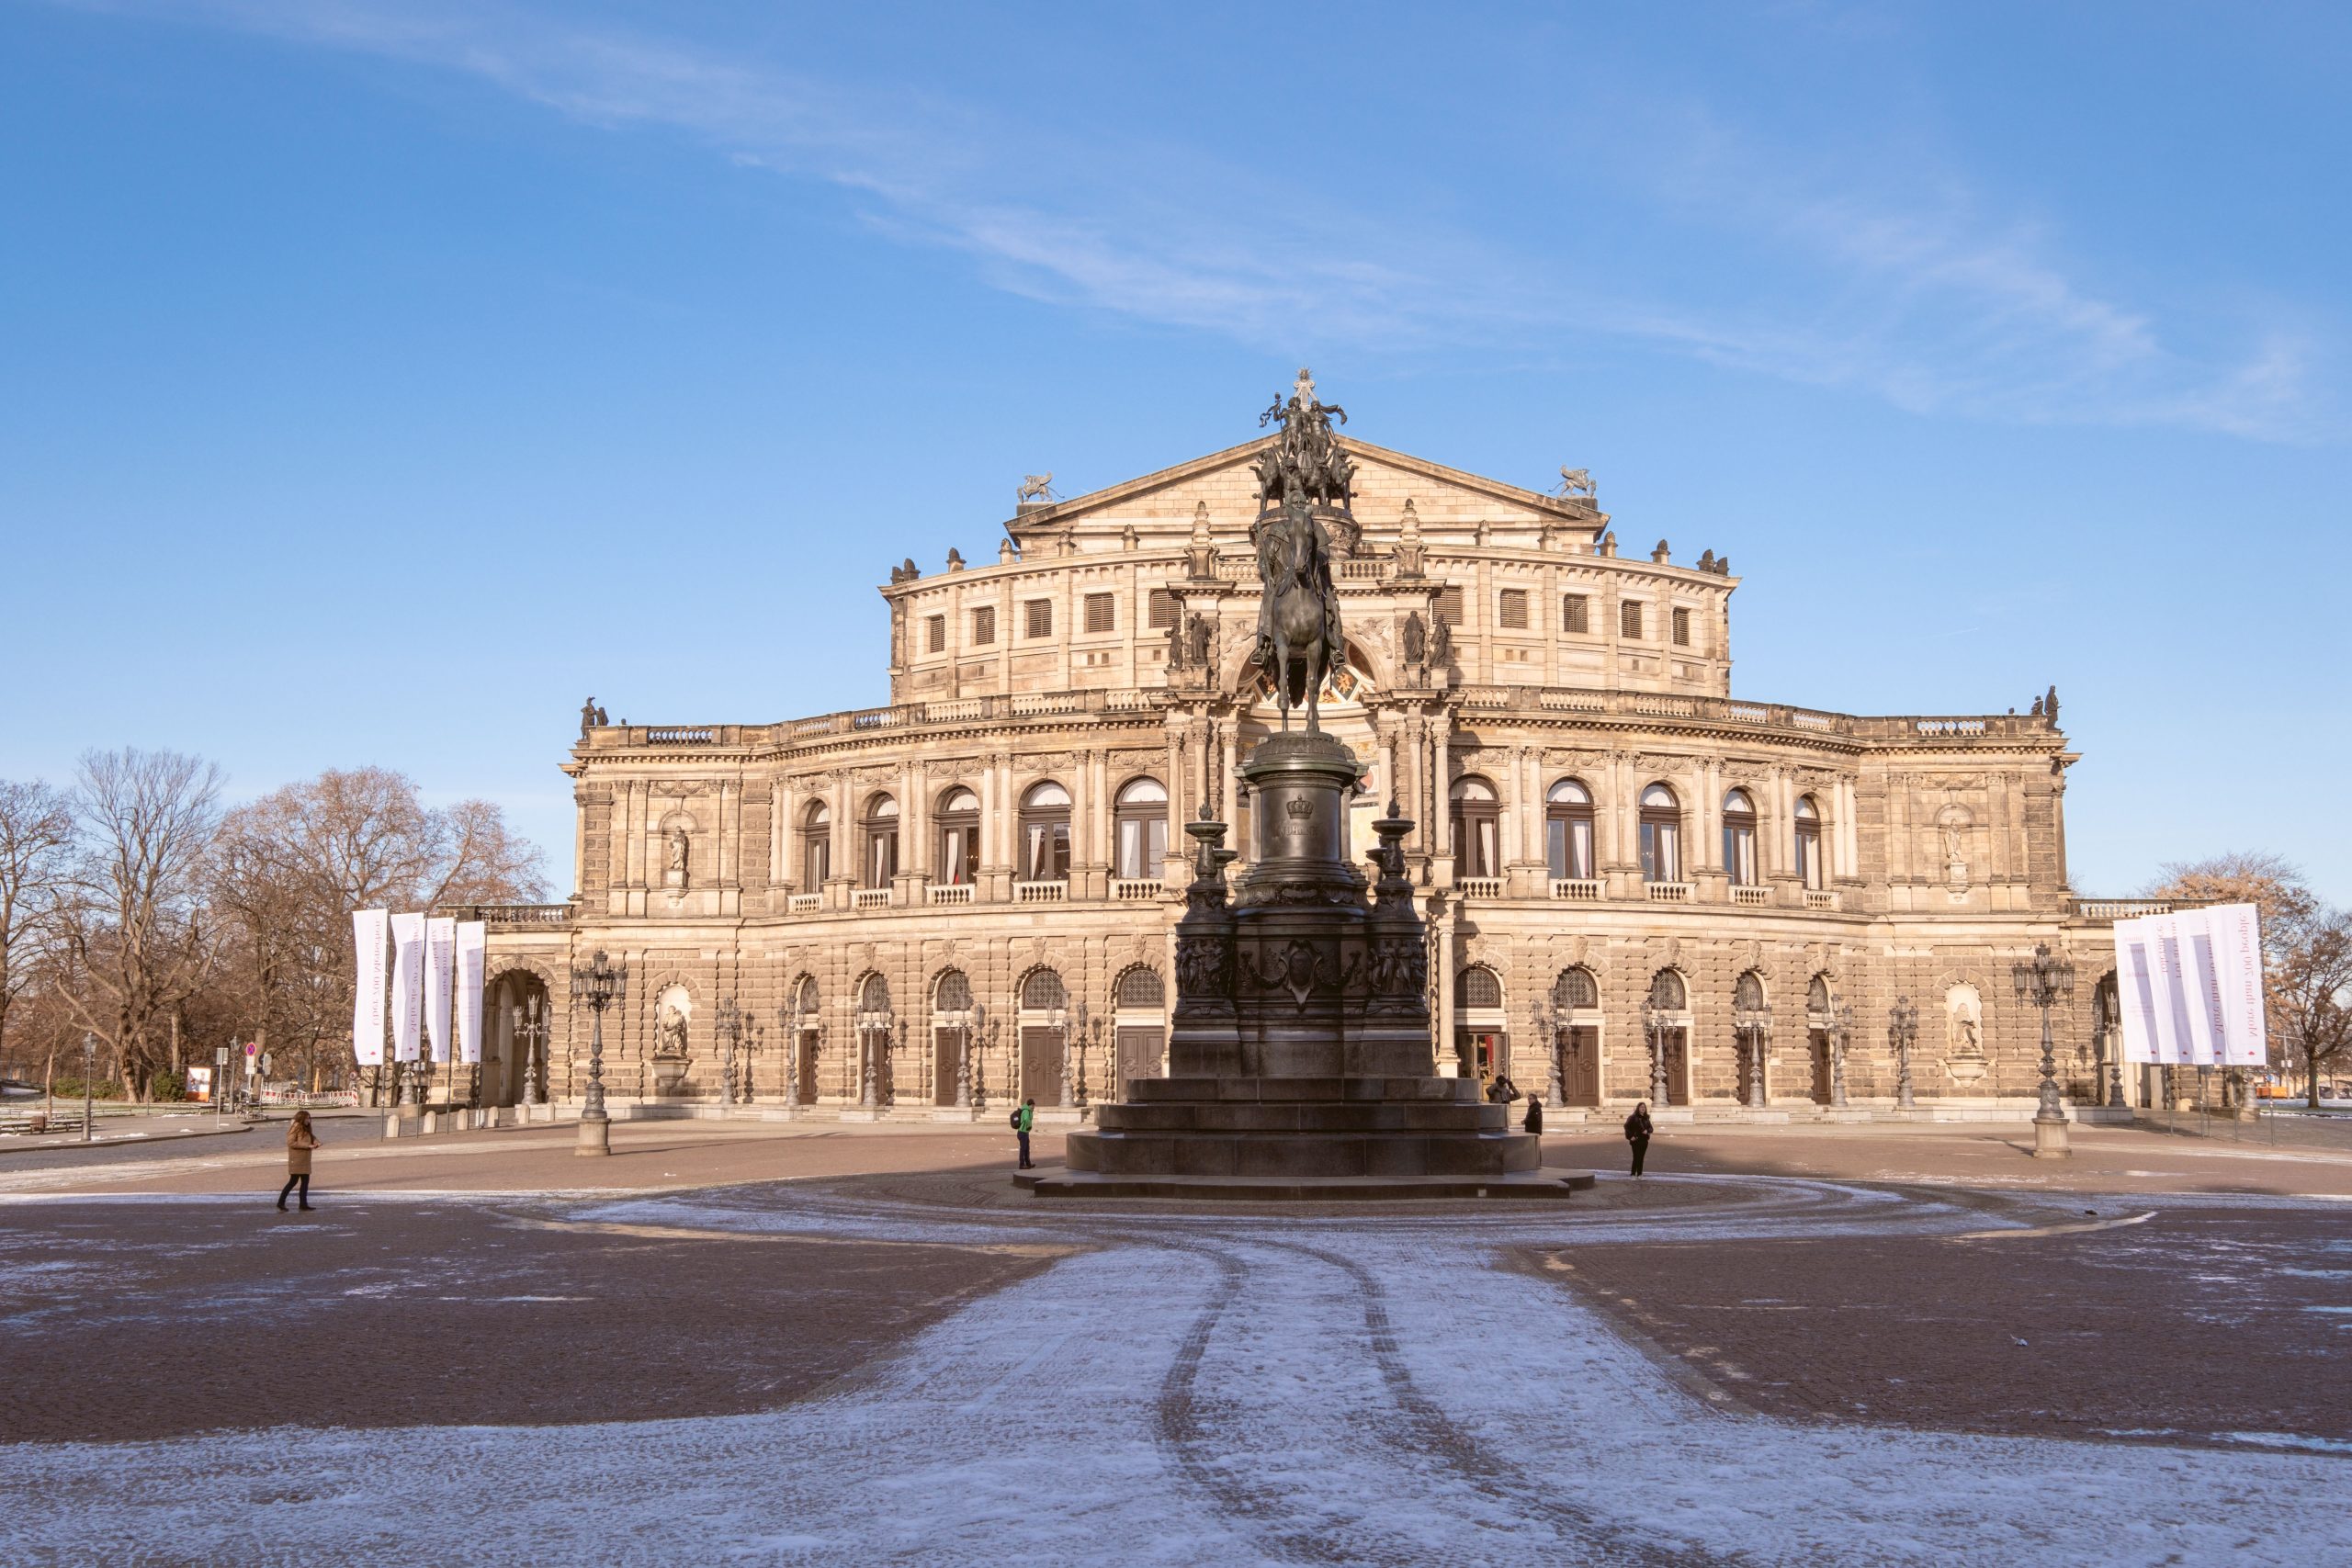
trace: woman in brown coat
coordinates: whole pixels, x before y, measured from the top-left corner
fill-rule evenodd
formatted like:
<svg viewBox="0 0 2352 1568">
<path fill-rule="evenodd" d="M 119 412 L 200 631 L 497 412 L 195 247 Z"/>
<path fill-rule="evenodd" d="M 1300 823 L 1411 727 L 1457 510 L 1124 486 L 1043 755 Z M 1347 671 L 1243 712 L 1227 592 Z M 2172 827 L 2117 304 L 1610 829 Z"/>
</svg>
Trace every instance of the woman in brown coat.
<svg viewBox="0 0 2352 1568">
<path fill-rule="evenodd" d="M 312 1129 L 308 1111 L 298 1111 L 288 1127 L 287 1141 L 288 1179 L 278 1195 L 277 1206 L 280 1211 L 287 1209 L 287 1199 L 299 1184 L 300 1190 L 300 1208 L 307 1213 L 314 1207 L 308 1201 L 311 1165 L 311 1153 L 321 1143 Z"/>
</svg>

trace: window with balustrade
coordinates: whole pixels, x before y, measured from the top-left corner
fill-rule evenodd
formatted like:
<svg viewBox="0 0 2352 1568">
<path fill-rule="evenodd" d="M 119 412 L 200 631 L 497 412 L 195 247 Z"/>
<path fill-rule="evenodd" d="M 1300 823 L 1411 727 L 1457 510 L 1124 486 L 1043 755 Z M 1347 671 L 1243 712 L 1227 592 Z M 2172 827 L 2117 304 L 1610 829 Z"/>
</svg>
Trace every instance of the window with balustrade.
<svg viewBox="0 0 2352 1568">
<path fill-rule="evenodd" d="M 830 878 L 832 828 L 830 807 L 821 801 L 811 804 L 803 815 L 801 833 L 802 864 L 802 890 L 814 893 Z"/>
<path fill-rule="evenodd" d="M 888 887 L 898 871 L 899 807 L 889 795 L 876 795 L 868 801 L 863 822 L 864 852 L 861 857 L 861 884 L 866 888 Z"/>
<path fill-rule="evenodd" d="M 1826 886 L 1823 865 L 1820 814 L 1813 796 L 1800 796 L 1794 807 L 1796 868 L 1803 886 L 1809 890 L 1819 890 Z"/>
<path fill-rule="evenodd" d="M 1022 854 L 1019 877 L 1032 883 L 1067 882 L 1069 868 L 1071 799 L 1066 788 L 1049 780 L 1034 785 L 1023 797 L 1018 820 Z"/>
<path fill-rule="evenodd" d="M 1723 803 L 1723 863 L 1730 884 L 1736 886 L 1757 886 L 1760 881 L 1757 857 L 1757 815 L 1751 795 L 1745 789 L 1734 788 L 1727 793 Z"/>
<path fill-rule="evenodd" d="M 1546 797 L 1546 851 L 1549 876 L 1555 880 L 1582 880 L 1595 877 L 1593 796 L 1588 787 L 1577 779 L 1562 779 L 1552 786 Z"/>
<path fill-rule="evenodd" d="M 943 796 L 935 813 L 937 856 L 933 874 L 935 882 L 952 886 L 967 886 L 976 880 L 979 859 L 979 800 L 969 787 L 955 786 Z"/>
<path fill-rule="evenodd" d="M 1140 777 L 1122 786 L 1115 798 L 1114 815 L 1114 875 L 1122 879 L 1139 880 L 1160 877 L 1168 845 L 1167 791 L 1158 780 Z"/>
<path fill-rule="evenodd" d="M 1498 847 L 1499 808 L 1495 788 L 1484 778 L 1470 776 L 1456 781 L 1451 791 L 1453 843 L 1457 877 L 1494 877 L 1501 874 Z"/>
<path fill-rule="evenodd" d="M 1676 793 L 1663 782 L 1648 785 L 1639 795 L 1638 818 L 1639 860 L 1643 880 L 1647 883 L 1680 883 L 1682 868 L 1680 847 L 1681 811 Z"/>
</svg>

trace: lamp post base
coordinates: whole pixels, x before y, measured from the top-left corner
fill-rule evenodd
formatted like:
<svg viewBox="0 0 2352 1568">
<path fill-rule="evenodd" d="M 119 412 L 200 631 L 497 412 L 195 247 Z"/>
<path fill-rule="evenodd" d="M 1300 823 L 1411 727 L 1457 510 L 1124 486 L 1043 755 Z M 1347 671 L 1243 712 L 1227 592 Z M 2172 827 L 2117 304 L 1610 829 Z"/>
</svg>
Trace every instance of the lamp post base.
<svg viewBox="0 0 2352 1568">
<path fill-rule="evenodd" d="M 2068 1124 L 2064 1117 L 2049 1118 L 2037 1116 L 2033 1122 L 2034 1138 L 2033 1158 L 2064 1158 L 2071 1156 Z"/>
<path fill-rule="evenodd" d="M 583 1116 L 580 1122 L 575 1155 L 582 1156 L 609 1156 L 611 1152 L 609 1137 L 610 1122 L 608 1117 L 600 1114 L 593 1118 Z"/>
</svg>

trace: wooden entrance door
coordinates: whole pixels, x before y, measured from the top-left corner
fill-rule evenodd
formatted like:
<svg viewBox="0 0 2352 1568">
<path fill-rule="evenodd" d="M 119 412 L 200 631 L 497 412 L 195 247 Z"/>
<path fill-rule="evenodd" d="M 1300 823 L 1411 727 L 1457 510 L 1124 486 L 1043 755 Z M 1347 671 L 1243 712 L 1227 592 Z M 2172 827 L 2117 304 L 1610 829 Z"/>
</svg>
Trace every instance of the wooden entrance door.
<svg viewBox="0 0 2352 1568">
<path fill-rule="evenodd" d="M 1809 1031 L 1809 1043 L 1812 1065 L 1812 1098 L 1818 1105 L 1828 1106 L 1833 1100 L 1831 1049 L 1827 1032 L 1820 1030 Z"/>
<path fill-rule="evenodd" d="M 1117 1029 L 1117 1080 L 1114 1086 L 1115 1097 L 1121 1102 L 1130 1098 L 1131 1092 L 1126 1086 L 1133 1079 L 1160 1077 L 1163 1053 L 1163 1032 L 1157 1026 L 1121 1025 Z"/>
<path fill-rule="evenodd" d="M 1599 1032 L 1591 1027 L 1577 1027 L 1561 1031 L 1565 1073 L 1559 1093 L 1563 1106 L 1598 1108 L 1600 1101 Z"/>
<path fill-rule="evenodd" d="M 940 1026 L 933 1029 L 933 1104 L 939 1106 L 952 1106 L 956 1103 L 958 1089 L 958 1070 L 965 1031 L 959 1027 Z"/>
<path fill-rule="evenodd" d="M 1662 1043 L 1665 1058 L 1668 1105 L 1683 1106 L 1690 1103 L 1689 1035 L 1686 1030 L 1676 1028 L 1665 1031 Z"/>
<path fill-rule="evenodd" d="M 1020 1095 L 1023 1099 L 1034 1099 L 1039 1108 L 1061 1106 L 1061 1083 L 1064 1051 L 1064 1031 L 1049 1026 L 1025 1026 L 1021 1030 L 1022 1052 Z"/>
</svg>

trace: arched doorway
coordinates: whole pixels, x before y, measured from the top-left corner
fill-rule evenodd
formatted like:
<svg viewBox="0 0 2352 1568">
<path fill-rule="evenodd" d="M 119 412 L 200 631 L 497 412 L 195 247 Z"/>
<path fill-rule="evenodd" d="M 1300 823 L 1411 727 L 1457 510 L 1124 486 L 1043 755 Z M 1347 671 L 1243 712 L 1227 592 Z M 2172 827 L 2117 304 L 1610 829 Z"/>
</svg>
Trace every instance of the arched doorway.
<svg viewBox="0 0 2352 1568">
<path fill-rule="evenodd" d="M 853 1069 L 859 1080 L 852 1086 L 852 1100 L 863 1104 L 867 1082 L 872 1084 L 875 1105 L 885 1106 L 893 1103 L 892 1032 L 895 1021 L 887 980 L 879 972 L 867 974 L 859 985 L 855 1027 L 860 1048 Z"/>
<path fill-rule="evenodd" d="M 1472 964 L 1458 973 L 1456 991 L 1456 1057 L 1462 1076 L 1476 1076 L 1483 1089 L 1509 1071 L 1509 1044 L 1502 983 L 1495 970 L 1484 964 Z"/>
<path fill-rule="evenodd" d="M 941 973 L 933 987 L 932 1027 L 933 1068 L 932 1102 L 936 1106 L 950 1106 L 964 1102 L 969 1089 L 963 1080 L 967 1066 L 974 1021 L 973 998 L 967 976 L 954 968 Z"/>
<path fill-rule="evenodd" d="M 1600 1043 L 1602 1021 L 1600 992 L 1596 978 L 1589 969 L 1577 965 L 1560 972 L 1553 988 L 1553 1010 L 1559 1057 L 1557 1097 L 1562 1106 L 1597 1108 L 1600 1103 Z"/>
<path fill-rule="evenodd" d="M 1827 975 L 1816 974 L 1809 983 L 1806 1002 L 1808 1054 L 1811 1066 L 1811 1098 L 1815 1104 L 1826 1107 L 1834 1104 L 1836 1077 L 1831 1032 L 1834 1024 L 1832 998 Z"/>
<path fill-rule="evenodd" d="M 1687 1106 L 1690 1101 L 1690 1020 L 1689 983 L 1678 970 L 1668 968 L 1656 972 L 1648 995 L 1648 1022 L 1657 1031 L 1655 1048 L 1663 1063 L 1664 1103 L 1669 1106 Z M 1649 1093 L 1657 1092 L 1657 1063 L 1650 1064 L 1653 1081 Z"/>
<path fill-rule="evenodd" d="M 1021 1051 L 1019 1097 L 1035 1100 L 1039 1108 L 1061 1106 L 1068 1024 L 1068 992 L 1058 974 L 1049 968 L 1038 968 L 1024 977 L 1020 989 L 1017 1025 Z"/>
<path fill-rule="evenodd" d="M 506 971 L 491 983 L 484 998 L 486 1049 L 481 1066 L 481 1104 L 500 1107 L 548 1102 L 548 1043 L 552 1032 L 552 1002 L 546 982 L 533 971 L 518 968 Z"/>
<path fill-rule="evenodd" d="M 1753 969 L 1743 972 L 1736 980 L 1734 1000 L 1736 1073 L 1735 1097 L 1752 1110 L 1769 1106 L 1768 997 L 1762 976 Z"/>
<path fill-rule="evenodd" d="M 790 998 L 782 1011 L 787 1074 L 796 1089 L 792 1100 L 800 1105 L 813 1105 L 818 1100 L 819 1067 L 822 1025 L 819 989 L 815 976 L 804 975 L 789 992 Z"/>
<path fill-rule="evenodd" d="M 1114 992 L 1114 1022 L 1117 1080 L 1114 1086 L 1114 1098 L 1123 1100 L 1130 1097 L 1126 1085 L 1132 1079 L 1161 1077 L 1166 1032 L 1165 986 L 1159 973 L 1140 964 L 1119 975 Z"/>
</svg>

